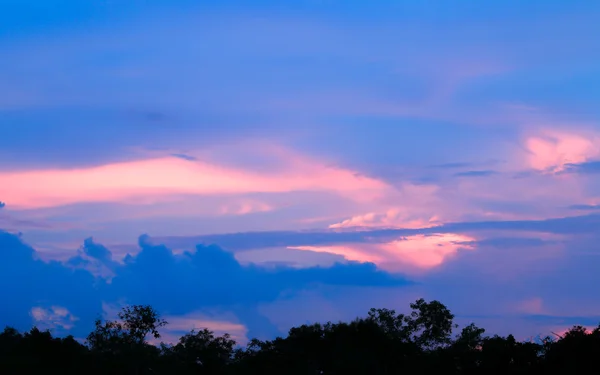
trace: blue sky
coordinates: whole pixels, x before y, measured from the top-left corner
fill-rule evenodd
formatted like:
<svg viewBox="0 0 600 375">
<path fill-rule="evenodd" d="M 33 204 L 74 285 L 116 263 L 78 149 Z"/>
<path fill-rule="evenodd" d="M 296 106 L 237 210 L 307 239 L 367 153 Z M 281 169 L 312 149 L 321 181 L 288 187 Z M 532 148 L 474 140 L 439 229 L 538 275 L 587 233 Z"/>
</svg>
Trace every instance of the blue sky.
<svg viewBox="0 0 600 375">
<path fill-rule="evenodd" d="M 171 320 L 176 331 L 201 325 L 234 332 L 237 337 L 271 337 L 305 321 L 349 319 L 376 306 L 403 309 L 416 298 L 438 299 L 447 304 L 464 324 L 473 319 L 497 333 L 515 332 L 523 338 L 565 328 L 576 318 L 600 322 L 596 271 L 600 146 L 600 4 L 594 1 L 311 1 L 288 3 L 269 1 L 30 1 L 0 0 L 0 251 L 3 258 L 0 295 L 15 307 L 0 314 L 0 324 L 44 325 L 63 333 L 85 334 L 97 314 L 110 315 L 125 303 L 152 303 Z"/>
</svg>

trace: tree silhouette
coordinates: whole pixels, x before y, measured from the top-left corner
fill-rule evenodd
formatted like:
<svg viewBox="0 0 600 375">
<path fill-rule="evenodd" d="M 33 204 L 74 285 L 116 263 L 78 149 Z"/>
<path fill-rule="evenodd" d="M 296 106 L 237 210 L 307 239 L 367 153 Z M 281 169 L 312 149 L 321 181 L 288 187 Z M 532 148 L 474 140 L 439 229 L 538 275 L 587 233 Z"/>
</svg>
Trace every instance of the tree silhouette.
<svg viewBox="0 0 600 375">
<path fill-rule="evenodd" d="M 95 356 L 98 363 L 114 373 L 131 373 L 138 374 L 151 372 L 150 364 L 159 354 L 159 349 L 147 343 L 147 336 L 151 335 L 155 340 L 160 338 L 159 328 L 167 324 L 152 307 L 143 305 L 125 306 L 118 314 L 119 321 L 103 321 L 99 318 L 95 323 L 95 330 L 88 335 L 87 343 Z"/>
<path fill-rule="evenodd" d="M 161 338 L 159 330 L 167 324 L 152 307 L 144 305 L 126 306 L 118 315 L 118 320 L 96 321 L 95 328 L 87 337 L 86 346 L 71 337 L 61 338 L 53 337 L 51 332 L 34 327 L 24 334 L 9 326 L 0 333 L 0 374 L 131 374 L 276 375 L 345 375 L 442 374 L 471 375 L 504 374 L 508 375 L 537 374 L 588 374 L 598 367 L 600 348 L 600 328 L 589 330 L 581 326 L 575 326 L 555 339 L 547 337 L 536 342 L 518 342 L 514 336 L 485 336 L 485 330 L 473 324 L 467 325 L 452 336 L 457 327 L 453 322 L 454 316 L 441 302 L 419 299 L 410 305 L 411 313 L 403 314 L 387 309 L 371 309 L 366 317 L 347 322 L 307 324 L 291 328 L 286 336 L 264 341 L 253 339 L 244 347 L 239 347 L 228 334 L 219 336 L 207 329 L 195 330 L 183 335 L 176 344 L 151 345 L 148 340 Z"/>
<path fill-rule="evenodd" d="M 178 343 L 173 347 L 163 346 L 163 352 L 171 364 L 171 370 L 176 373 L 220 374 L 225 374 L 227 366 L 233 361 L 236 342 L 227 334 L 220 336 L 215 336 L 213 332 L 207 329 L 197 331 L 193 330 L 180 338 Z"/>
</svg>

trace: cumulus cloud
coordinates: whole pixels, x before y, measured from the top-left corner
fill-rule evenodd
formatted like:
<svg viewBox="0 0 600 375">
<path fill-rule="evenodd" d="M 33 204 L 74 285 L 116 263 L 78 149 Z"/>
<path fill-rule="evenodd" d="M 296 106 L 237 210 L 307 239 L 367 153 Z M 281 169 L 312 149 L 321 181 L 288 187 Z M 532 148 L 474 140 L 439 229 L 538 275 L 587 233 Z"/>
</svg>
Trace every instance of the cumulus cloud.
<svg viewBox="0 0 600 375">
<path fill-rule="evenodd" d="M 267 320 L 258 313 L 259 304 L 276 300 L 285 294 L 291 294 L 313 285 L 395 287 L 410 284 L 405 278 L 379 270 L 371 263 L 338 263 L 328 267 L 313 267 L 298 269 L 282 266 L 265 268 L 255 265 L 241 265 L 232 254 L 215 245 L 199 245 L 193 250 L 177 254 L 164 245 L 153 245 L 146 235 L 139 238 L 140 251 L 134 255 L 129 255 L 121 262 L 113 261 L 110 250 L 90 239 L 85 240 L 77 255 L 63 263 L 54 261 L 46 262 L 38 259 L 36 251 L 17 236 L 6 232 L 0 232 L 0 248 L 3 260 L 0 264 L 0 298 L 6 308 L 0 312 L 0 324 L 11 324 L 23 329 L 35 321 L 46 320 L 63 329 L 74 327 L 75 333 L 83 333 L 90 328 L 93 318 L 103 311 L 102 305 L 127 303 L 150 304 L 166 315 L 181 316 L 206 309 L 219 309 L 232 312 L 253 336 L 277 333 Z M 110 276 L 93 272 L 93 266 L 101 264 L 110 270 Z"/>
<path fill-rule="evenodd" d="M 78 318 L 70 313 L 66 308 L 58 306 L 50 306 L 49 308 L 35 307 L 32 308 L 30 313 L 34 321 L 34 324 L 39 328 L 46 329 L 51 329 L 55 331 L 63 332 L 68 331 L 73 328 L 74 324 L 78 319 Z"/>
<path fill-rule="evenodd" d="M 95 285 L 97 281 L 92 274 L 84 270 L 67 268 L 64 264 L 55 261 L 45 262 L 38 259 L 36 251 L 25 243 L 16 235 L 0 231 L 0 255 L 2 260 L 0 264 L 0 297 L 3 307 L 0 311 L 0 325 L 11 324 L 23 329 L 31 323 L 30 313 L 33 308 L 49 309 L 53 306 L 59 306 L 67 308 L 73 315 L 85 320 L 92 320 L 96 314 L 100 311 L 101 305 L 97 297 Z"/>
<path fill-rule="evenodd" d="M 582 298 L 589 298 L 591 292 L 586 286 L 593 285 L 593 263 L 579 249 L 587 249 L 592 253 L 600 214 L 577 217 L 538 221 L 450 223 L 434 228 L 400 230 L 246 233 L 187 238 L 162 238 L 140 237 L 136 253 L 117 260 L 108 248 L 90 239 L 85 240 L 75 256 L 63 263 L 39 261 L 37 252 L 15 235 L 2 232 L 0 246 L 3 261 L 0 265 L 0 296 L 8 308 L 0 311 L 0 324 L 16 324 L 25 329 L 33 323 L 79 336 L 91 329 L 91 321 L 106 310 L 107 304 L 116 309 L 126 303 L 150 303 L 176 323 L 168 333 L 174 338 L 183 330 L 201 327 L 230 330 L 238 337 L 271 337 L 279 333 L 283 326 L 264 314 L 265 308 L 274 304 L 295 305 L 298 296 L 309 291 L 348 295 L 352 314 L 363 313 L 366 308 L 380 305 L 404 308 L 406 297 L 417 294 L 445 301 L 464 320 L 466 313 L 483 314 L 476 321 L 494 320 L 489 327 L 493 329 L 515 329 L 525 333 L 543 326 L 560 324 L 562 318 L 579 314 L 588 321 L 600 312 L 597 305 L 581 306 Z M 305 249 L 295 251 L 293 262 L 301 262 L 300 252 L 314 258 L 317 251 L 338 253 L 312 263 L 328 262 L 329 266 L 306 265 L 302 267 L 252 262 L 253 248 L 269 247 L 287 251 L 281 244 L 294 244 Z M 519 324 L 542 313 L 547 315 L 530 327 L 505 327 L 509 314 L 518 314 Z M 336 305 L 323 312 L 324 319 L 354 317 Z M 412 284 L 402 277 L 381 269 L 405 270 L 418 283 Z M 231 252 L 214 245 L 195 245 L 212 242 L 229 244 Z M 360 293 L 381 295 L 379 300 L 363 300 Z M 506 287 L 515 283 L 524 287 L 506 291 Z M 573 233 L 581 235 L 582 243 L 573 242 Z M 567 297 L 578 300 L 578 304 L 564 303 Z M 239 253 L 248 255 L 243 262 L 237 260 Z M 474 301 L 472 295 L 490 295 Z M 556 274 L 569 275 L 557 282 Z M 501 291 L 506 294 L 502 298 L 494 297 Z M 189 250 L 174 252 L 175 247 Z M 351 262 L 347 259 L 355 259 L 366 263 Z"/>
</svg>

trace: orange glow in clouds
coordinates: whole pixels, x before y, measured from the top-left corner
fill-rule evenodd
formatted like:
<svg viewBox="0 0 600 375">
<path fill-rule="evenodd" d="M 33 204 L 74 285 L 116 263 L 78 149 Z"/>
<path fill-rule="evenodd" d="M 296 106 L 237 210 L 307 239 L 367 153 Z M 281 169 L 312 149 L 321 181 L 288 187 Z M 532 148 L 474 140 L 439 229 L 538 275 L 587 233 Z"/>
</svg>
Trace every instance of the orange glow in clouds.
<svg viewBox="0 0 600 375">
<path fill-rule="evenodd" d="M 382 196 L 391 188 L 386 184 L 378 180 L 358 175 L 353 171 L 312 162 L 300 163 L 296 157 L 290 158 L 289 167 L 274 173 L 252 171 L 220 166 L 208 163 L 182 160 L 177 158 L 166 157 L 129 162 L 123 162 L 94 167 L 75 169 L 56 169 L 8 172 L 0 172 L 0 197 L 13 209 L 52 207 L 82 202 L 119 202 L 146 201 L 175 194 L 195 194 L 199 195 L 252 193 L 265 192 L 269 193 L 299 191 L 331 191 L 356 201 L 369 201 Z M 247 212 L 249 207 L 241 207 L 240 212 Z"/>
<path fill-rule="evenodd" d="M 448 234 L 417 235 L 404 237 L 398 240 L 386 243 L 373 243 L 329 246 L 308 246 L 288 247 L 291 249 L 320 252 L 326 252 L 344 256 L 348 260 L 362 262 L 373 262 L 383 269 L 395 271 L 404 271 L 425 270 L 435 268 L 454 255 L 461 249 L 472 250 L 473 246 L 469 243 L 475 239 L 464 235 L 447 233 Z"/>
</svg>

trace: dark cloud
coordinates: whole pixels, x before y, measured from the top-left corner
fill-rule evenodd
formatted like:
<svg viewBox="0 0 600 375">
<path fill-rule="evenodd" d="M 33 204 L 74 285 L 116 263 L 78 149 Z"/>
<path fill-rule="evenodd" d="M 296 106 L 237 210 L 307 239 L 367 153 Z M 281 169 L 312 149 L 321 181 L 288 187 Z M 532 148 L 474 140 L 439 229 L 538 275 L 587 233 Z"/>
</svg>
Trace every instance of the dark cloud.
<svg viewBox="0 0 600 375">
<path fill-rule="evenodd" d="M 577 205 L 573 205 L 569 206 L 569 209 L 577 210 L 588 211 L 600 210 L 600 205 L 593 205 L 583 204 L 579 204 Z"/>
<path fill-rule="evenodd" d="M 0 201 L 0 209 L 4 208 L 6 205 L 4 202 Z"/>
<path fill-rule="evenodd" d="M 498 172 L 491 170 L 471 170 L 473 171 L 468 171 L 456 173 L 453 175 L 456 177 L 484 177 L 497 174 Z"/>
<path fill-rule="evenodd" d="M 453 163 L 448 163 L 432 165 L 431 168 L 448 169 L 466 168 L 474 165 L 472 163 L 460 162 L 455 162 Z"/>
<path fill-rule="evenodd" d="M 533 314 L 503 315 L 493 315 L 495 314 L 482 315 L 462 314 L 459 318 L 477 321 L 491 319 L 497 319 L 506 320 L 510 318 L 515 318 L 522 319 L 529 322 L 534 323 L 537 325 L 562 327 L 562 328 L 567 329 L 575 325 L 594 326 L 598 326 L 600 319 L 600 315 L 589 315 L 585 316 L 581 315 L 576 316 L 572 315 L 555 315 Z M 544 334 L 549 334 L 552 332 L 544 332 Z"/>
<path fill-rule="evenodd" d="M 445 163 L 430 165 L 429 168 L 438 169 L 457 169 L 476 168 L 489 167 L 503 162 L 500 160 L 491 159 L 483 162 L 474 163 L 472 162 L 453 162 Z"/>
<path fill-rule="evenodd" d="M 565 165 L 565 169 L 562 173 L 570 173 L 589 174 L 593 174 L 600 173 L 600 161 L 587 161 L 589 162 L 577 163 L 570 163 Z"/>
<path fill-rule="evenodd" d="M 196 161 L 197 159 L 198 158 L 189 155 L 177 153 L 173 153 L 175 154 L 171 154 L 171 156 L 185 160 L 190 161 Z"/>
<path fill-rule="evenodd" d="M 473 242 L 478 246 L 487 246 L 501 248 L 517 248 L 532 247 L 541 246 L 553 243 L 556 241 L 549 241 L 537 238 L 530 238 L 508 237 L 497 237 L 495 238 L 489 238 Z"/>
<path fill-rule="evenodd" d="M 46 262 L 39 260 L 34 249 L 22 242 L 19 236 L 0 231 L 0 289 L 0 326 L 7 325 L 14 325 L 20 328 L 25 328 L 31 323 L 30 312 L 33 307 L 47 308 L 51 306 L 60 306 L 67 307 L 70 312 L 84 321 L 90 323 L 94 316 L 101 312 L 101 301 L 94 290 L 97 282 L 91 274 L 85 270 L 71 269 L 58 262 Z"/>
<path fill-rule="evenodd" d="M 233 311 L 243 323 L 247 325 L 252 336 L 272 335 L 278 333 L 274 326 L 267 326 L 258 312 L 258 305 L 317 285 L 350 286 L 393 287 L 411 284 L 405 278 L 379 270 L 372 263 L 338 263 L 330 267 L 315 267 L 299 269 L 282 266 L 262 267 L 254 265 L 241 265 L 232 254 L 215 245 L 198 245 L 194 250 L 175 255 L 166 245 L 153 244 L 148 236 L 141 236 L 139 240 L 140 251 L 135 255 L 128 255 L 122 263 L 113 262 L 111 251 L 90 239 L 85 240 L 78 254 L 64 263 L 56 262 L 45 262 L 38 259 L 36 251 L 25 243 L 17 236 L 0 231 L 0 250 L 3 261 L 0 265 L 0 299 L 5 307 L 0 312 L 0 325 L 10 324 L 25 327 L 31 323 L 29 313 L 33 307 L 49 308 L 55 306 L 63 307 L 79 318 L 76 333 L 84 333 L 90 328 L 93 318 L 102 312 L 102 303 L 133 303 L 150 304 L 163 313 L 172 315 L 185 314 L 204 309 L 216 308 Z M 106 267 L 111 271 L 110 278 L 91 272 L 95 265 Z"/>
<path fill-rule="evenodd" d="M 529 170 L 527 171 L 522 171 L 514 173 L 512 176 L 513 179 L 521 179 L 533 177 L 542 175 L 543 174 L 539 171 L 535 170 Z"/>
<path fill-rule="evenodd" d="M 84 240 L 83 250 L 85 254 L 93 258 L 104 262 L 112 260 L 112 255 L 110 251 L 105 247 L 101 245 L 94 242 L 92 238 L 87 238 L 89 239 Z"/>
<path fill-rule="evenodd" d="M 563 326 L 564 328 L 568 328 L 574 325 L 598 326 L 600 322 L 600 315 L 582 316 L 567 316 L 545 315 L 537 314 L 539 315 L 529 315 L 525 316 L 526 319 L 538 323 L 542 323 L 560 326 Z"/>
<path fill-rule="evenodd" d="M 343 242 L 359 243 L 368 242 L 380 242 L 388 238 L 392 239 L 400 235 L 408 235 L 419 234 L 423 230 L 413 229 L 395 229 L 391 230 L 385 229 L 383 230 L 355 231 L 275 231 L 253 232 L 219 234 L 184 237 L 178 236 L 156 237 L 149 239 L 154 242 L 177 248 L 189 248 L 199 243 L 216 243 L 228 250 L 235 251 L 241 251 L 262 248 L 297 246 L 312 244 L 331 244 Z"/>
<path fill-rule="evenodd" d="M 399 237 L 421 234 L 448 233 L 465 233 L 481 231 L 526 231 L 564 234 L 595 233 L 600 225 L 600 213 L 587 215 L 540 220 L 490 221 L 448 223 L 436 227 L 416 229 L 385 229 L 367 230 L 363 228 L 341 231 L 337 230 L 315 231 L 276 231 L 233 233 L 195 236 L 177 236 L 153 237 L 148 240 L 154 243 L 162 243 L 178 249 L 191 248 L 199 243 L 217 243 L 224 248 L 231 251 L 242 251 L 263 248 L 269 248 L 293 246 L 337 244 L 342 243 L 379 243 L 397 239 Z"/>
<path fill-rule="evenodd" d="M 522 231 L 531 231 L 562 234 L 595 233 L 600 223 L 600 215 L 596 214 L 589 215 L 548 219 L 542 220 L 490 221 L 476 222 L 454 223 L 447 224 L 441 227 L 442 232 L 465 232 L 483 230 L 499 230 Z"/>
</svg>

